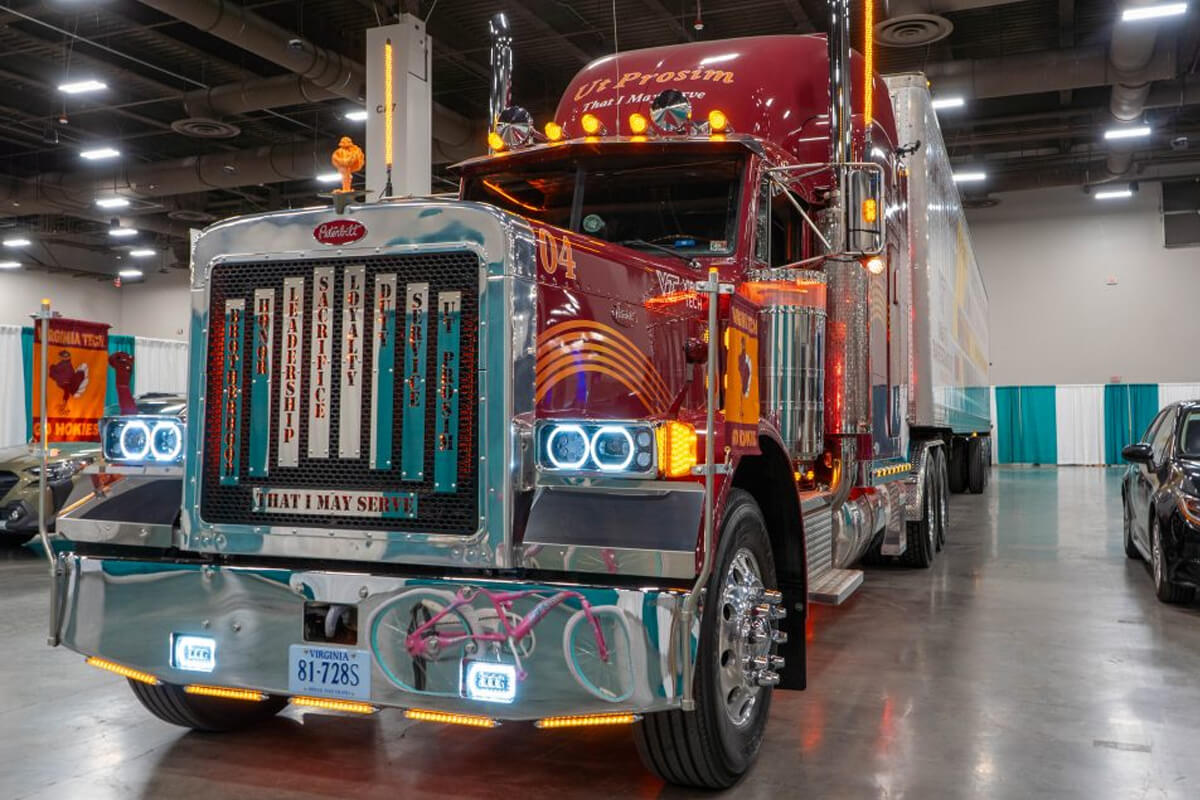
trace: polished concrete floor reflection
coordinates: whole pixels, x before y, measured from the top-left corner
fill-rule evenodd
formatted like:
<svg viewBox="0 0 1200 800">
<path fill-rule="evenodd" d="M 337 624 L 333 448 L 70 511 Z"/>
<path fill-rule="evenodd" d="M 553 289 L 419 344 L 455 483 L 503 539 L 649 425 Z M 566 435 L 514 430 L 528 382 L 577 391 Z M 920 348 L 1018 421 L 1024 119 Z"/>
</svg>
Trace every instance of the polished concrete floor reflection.
<svg viewBox="0 0 1200 800">
<path fill-rule="evenodd" d="M 777 694 L 760 763 L 729 795 L 744 798 L 1200 798 L 1200 607 L 1171 607 L 1157 603 L 1144 563 L 1126 561 L 1120 541 L 1119 471 L 1084 468 L 998 469 L 985 496 L 955 496 L 951 505 L 954 530 L 932 570 L 869 569 L 863 588 L 842 607 L 813 610 L 808 692 Z M 399 798 L 438 797 L 523 798 L 684 796 L 643 774 L 626 730 L 543 732 L 519 724 L 482 732 L 408 722 L 392 711 L 367 720 L 288 712 L 254 732 L 219 737 L 185 732 L 154 720 L 134 701 L 124 681 L 84 666 L 77 655 L 44 646 L 46 580 L 43 563 L 25 548 L 0 555 L 0 798 Z"/>
</svg>

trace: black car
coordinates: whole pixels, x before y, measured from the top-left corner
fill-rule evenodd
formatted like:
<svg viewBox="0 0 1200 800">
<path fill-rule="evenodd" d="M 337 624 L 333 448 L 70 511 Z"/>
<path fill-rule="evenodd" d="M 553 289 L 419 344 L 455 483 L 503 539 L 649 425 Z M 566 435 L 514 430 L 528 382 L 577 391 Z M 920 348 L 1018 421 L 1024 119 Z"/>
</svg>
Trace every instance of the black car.
<svg viewBox="0 0 1200 800">
<path fill-rule="evenodd" d="M 1126 446 L 1121 453 L 1131 463 L 1123 479 L 1122 494 L 1124 509 L 1124 548 L 1130 558 L 1144 558 L 1151 563 L 1157 597 L 1162 601 L 1176 603 L 1191 601 L 1200 585 L 1200 400 L 1176 403 L 1164 408 L 1152 422 L 1139 443 Z"/>
</svg>

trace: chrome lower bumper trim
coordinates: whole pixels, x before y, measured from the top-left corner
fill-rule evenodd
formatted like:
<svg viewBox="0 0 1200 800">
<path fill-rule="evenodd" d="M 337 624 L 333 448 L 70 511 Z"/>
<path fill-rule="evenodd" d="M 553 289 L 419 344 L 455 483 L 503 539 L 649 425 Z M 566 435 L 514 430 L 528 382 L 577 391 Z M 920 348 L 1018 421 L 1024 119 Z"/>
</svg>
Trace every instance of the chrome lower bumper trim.
<svg viewBox="0 0 1200 800">
<path fill-rule="evenodd" d="M 69 555 L 61 643 L 82 654 L 99 656 L 154 675 L 164 682 L 250 688 L 278 695 L 289 695 L 288 648 L 303 642 L 303 612 L 305 601 L 351 604 L 357 608 L 358 649 L 369 651 L 372 677 L 369 701 L 375 705 L 483 714 L 500 719 L 531 720 L 547 716 L 622 711 L 647 712 L 679 707 L 680 695 L 677 658 L 678 622 L 685 594 L 667 591 L 521 582 L 387 577 L 366 574 L 238 568 L 117 560 Z M 518 682 L 516 701 L 504 704 L 464 699 L 456 692 L 462 649 L 421 662 L 423 690 L 412 685 L 412 659 L 404 645 L 406 630 L 387 618 L 388 613 L 404 615 L 419 602 L 448 602 L 461 589 L 531 593 L 511 606 L 514 617 L 529 615 L 535 604 L 564 590 L 572 595 L 539 618 L 531 635 L 516 643 L 525 678 Z M 172 634 L 197 634 L 216 640 L 216 668 L 208 673 L 179 671 L 169 663 Z M 580 656 L 593 641 L 590 624 L 582 624 L 579 597 L 586 598 L 607 636 L 610 660 L 585 667 Z M 474 629 L 493 630 L 498 618 L 481 593 L 460 612 Z M 498 656 L 507 661 L 511 655 L 503 645 Z M 582 676 L 596 678 L 590 689 Z M 475 657 L 488 654 L 483 644 Z"/>
</svg>

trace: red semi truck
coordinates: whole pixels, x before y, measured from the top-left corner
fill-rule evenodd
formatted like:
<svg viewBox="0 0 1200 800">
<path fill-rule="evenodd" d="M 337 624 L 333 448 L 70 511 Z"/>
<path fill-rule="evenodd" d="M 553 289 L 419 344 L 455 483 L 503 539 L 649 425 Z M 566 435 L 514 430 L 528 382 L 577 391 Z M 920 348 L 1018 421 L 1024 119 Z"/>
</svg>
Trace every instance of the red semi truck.
<svg viewBox="0 0 1200 800">
<path fill-rule="evenodd" d="M 545 728 L 630 723 L 647 767 L 668 781 L 693 786 L 728 787 L 750 767 L 759 749 L 774 689 L 804 689 L 807 603 L 842 600 L 862 579 L 853 565 L 867 555 L 928 567 L 947 536 L 947 492 L 983 489 L 988 462 L 986 299 L 923 78 L 878 78 L 850 48 L 845 2 L 834 0 L 831 34 L 692 43 L 612 55 L 587 65 L 572 81 L 544 129 L 510 101 L 504 69 L 497 82 L 489 155 L 462 164 L 459 199 L 396 198 L 242 217 L 210 226 L 194 244 L 189 409 L 184 456 L 142 439 L 177 423 L 107 420 L 106 456 L 115 473 L 170 456 L 183 469 L 180 519 L 97 522 L 95 513 L 62 520 L 51 638 L 126 677 L 148 710 L 172 723 L 214 731 L 244 726 L 291 704 L 360 714 L 396 707 L 412 719 L 488 727 L 513 720 Z M 512 63 L 501 40 L 493 63 Z"/>
</svg>

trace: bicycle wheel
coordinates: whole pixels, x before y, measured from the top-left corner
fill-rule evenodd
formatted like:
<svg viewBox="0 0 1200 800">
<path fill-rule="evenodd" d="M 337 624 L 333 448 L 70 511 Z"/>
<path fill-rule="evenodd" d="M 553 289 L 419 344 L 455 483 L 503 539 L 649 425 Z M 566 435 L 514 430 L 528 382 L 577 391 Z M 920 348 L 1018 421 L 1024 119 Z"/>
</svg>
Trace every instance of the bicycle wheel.
<svg viewBox="0 0 1200 800">
<path fill-rule="evenodd" d="M 578 683 L 594 696 L 611 703 L 623 702 L 631 696 L 634 690 L 634 682 L 630 635 L 624 612 L 616 606 L 599 606 L 592 609 L 607 648 L 607 661 L 601 658 L 599 645 L 593 627 L 582 610 L 576 612 L 565 625 L 563 638 L 564 658 L 571 673 Z"/>
<path fill-rule="evenodd" d="M 465 643 L 415 659 L 409 652 L 406 643 L 407 637 L 447 608 L 456 597 L 452 591 L 418 588 L 404 593 L 389 601 L 378 609 L 371 622 L 369 632 L 370 648 L 381 670 L 391 683 L 404 690 L 430 695 L 455 697 L 459 695 L 459 666 Z M 475 633 L 463 607 L 450 612 L 426 632 L 430 635 L 465 636 Z"/>
</svg>

